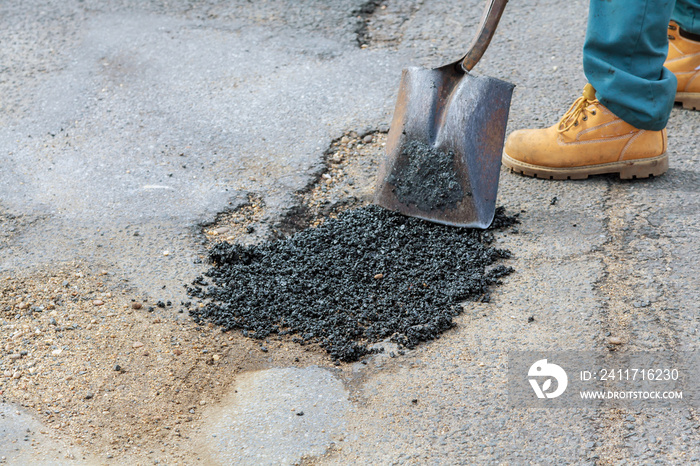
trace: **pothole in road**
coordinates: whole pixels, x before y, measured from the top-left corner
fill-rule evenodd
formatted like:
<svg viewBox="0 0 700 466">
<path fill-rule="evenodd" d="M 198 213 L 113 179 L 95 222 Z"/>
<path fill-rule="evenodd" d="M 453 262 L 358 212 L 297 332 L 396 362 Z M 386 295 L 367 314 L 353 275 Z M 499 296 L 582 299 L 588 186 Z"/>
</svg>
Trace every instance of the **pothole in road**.
<svg viewBox="0 0 700 466">
<path fill-rule="evenodd" d="M 387 48 L 396 49 L 402 41 L 406 28 L 410 21 L 420 9 L 422 2 L 416 0 L 393 2 L 382 0 L 368 0 L 352 12 L 356 19 L 355 35 L 357 44 L 361 49 L 372 48 Z"/>
<path fill-rule="evenodd" d="M 250 245 L 222 242 L 215 244 L 208 254 L 214 266 L 188 288 L 188 293 L 201 302 L 189 312 L 197 321 L 214 323 L 227 330 L 238 329 L 245 335 L 262 340 L 274 335 L 285 336 L 300 344 L 318 344 L 338 361 L 355 361 L 374 351 L 372 344 L 388 340 L 398 344 L 399 352 L 440 336 L 442 332 L 454 326 L 453 318 L 462 312 L 461 302 L 483 298 L 511 269 L 500 263 L 510 252 L 491 247 L 492 234 L 487 231 L 460 229 L 433 224 L 367 205 L 374 187 L 374 176 L 384 137 L 381 133 L 363 135 L 347 135 L 333 143 L 326 155 L 328 168 L 309 189 L 300 194 L 300 203 L 276 228 L 277 238 Z M 493 228 L 507 228 L 518 220 L 499 209 Z"/>
<path fill-rule="evenodd" d="M 261 197 L 253 193 L 249 193 L 247 197 L 247 201 L 241 204 L 231 211 L 220 214 L 212 224 L 205 225 L 204 230 L 207 240 L 214 243 L 222 241 L 240 241 L 244 238 L 255 233 L 257 224 L 261 221 L 264 211 L 264 203 Z"/>
<path fill-rule="evenodd" d="M 351 131 L 333 141 L 324 154 L 324 168 L 306 188 L 295 194 L 296 200 L 283 217 L 273 225 L 265 225 L 266 217 L 265 203 L 259 194 L 250 193 L 247 200 L 230 211 L 219 214 L 211 224 L 204 225 L 203 232 L 210 246 L 223 241 L 231 243 L 251 244 L 266 239 L 258 233 L 270 231 L 270 239 L 279 239 L 309 227 L 315 227 L 344 210 L 368 204 L 373 195 L 379 161 L 383 153 L 386 140 L 386 132 L 378 131 L 359 132 Z"/>
<path fill-rule="evenodd" d="M 324 156 L 326 167 L 306 189 L 299 193 L 297 203 L 274 227 L 272 232 L 275 238 L 282 238 L 309 227 L 317 227 L 328 219 L 334 219 L 342 211 L 369 204 L 373 196 L 379 162 L 383 154 L 386 141 L 386 133 L 380 131 L 360 133 L 352 131 L 333 141 Z"/>
</svg>

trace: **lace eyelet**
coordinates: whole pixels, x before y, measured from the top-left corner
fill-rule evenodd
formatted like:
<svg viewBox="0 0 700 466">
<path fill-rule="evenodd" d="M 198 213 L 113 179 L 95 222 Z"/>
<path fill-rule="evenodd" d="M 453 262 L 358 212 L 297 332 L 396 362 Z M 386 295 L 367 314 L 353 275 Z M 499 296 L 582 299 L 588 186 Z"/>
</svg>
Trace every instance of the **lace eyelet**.
<svg viewBox="0 0 700 466">
<path fill-rule="evenodd" d="M 592 113 L 592 115 L 596 115 L 596 111 L 594 110 L 590 113 Z"/>
<path fill-rule="evenodd" d="M 574 126 L 578 126 L 579 124 L 580 123 L 576 122 L 575 121 Z"/>
<path fill-rule="evenodd" d="M 674 40 L 676 39 L 675 36 L 669 35 L 668 34 L 668 39 L 670 40 Z"/>
<path fill-rule="evenodd" d="M 588 117 L 586 116 L 585 115 L 582 119 L 583 121 L 587 121 Z"/>
</svg>

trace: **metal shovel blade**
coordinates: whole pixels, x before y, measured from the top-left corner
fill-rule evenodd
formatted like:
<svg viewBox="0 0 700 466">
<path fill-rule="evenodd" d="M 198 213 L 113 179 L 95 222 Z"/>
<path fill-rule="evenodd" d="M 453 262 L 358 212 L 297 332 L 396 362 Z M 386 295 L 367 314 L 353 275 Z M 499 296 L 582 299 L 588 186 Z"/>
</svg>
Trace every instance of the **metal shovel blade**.
<svg viewBox="0 0 700 466">
<path fill-rule="evenodd" d="M 462 227 L 487 228 L 493 220 L 498 186 L 503 145 L 511 98 L 514 86 L 510 83 L 489 77 L 473 76 L 453 64 L 437 69 L 410 68 L 403 70 L 397 102 L 387 141 L 385 157 L 379 172 L 374 202 L 385 208 L 438 223 Z"/>
</svg>

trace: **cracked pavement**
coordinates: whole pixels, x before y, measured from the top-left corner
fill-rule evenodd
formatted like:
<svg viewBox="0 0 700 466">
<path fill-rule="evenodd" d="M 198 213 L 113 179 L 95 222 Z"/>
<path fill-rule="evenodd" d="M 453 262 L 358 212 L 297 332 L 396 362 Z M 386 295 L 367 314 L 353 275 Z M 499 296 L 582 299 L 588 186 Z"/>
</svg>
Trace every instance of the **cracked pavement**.
<svg viewBox="0 0 700 466">
<path fill-rule="evenodd" d="M 250 240 L 265 238 L 325 169 L 324 152 L 346 132 L 385 129 L 390 120 L 402 67 L 410 65 L 437 66 L 460 56 L 481 15 L 483 2 L 318 0 L 123 2 L 33 0 L 0 4 L 0 272 L 3 277 L 78 260 L 96 270 L 105 269 L 144 295 L 176 301 L 184 300 L 182 285 L 201 273 L 205 242 L 200 225 L 213 222 L 217 215 L 257 195 L 266 208 Z M 507 263 L 517 271 L 492 293 L 490 303 L 469 303 L 455 330 L 400 357 L 377 356 L 368 363 L 336 367 L 328 360 L 293 368 L 266 362 L 223 387 L 230 392 L 206 412 L 186 447 L 202 453 L 183 463 L 310 464 L 686 464 L 700 461 L 700 420 L 696 409 L 508 410 L 505 369 L 508 351 L 605 350 L 610 335 L 622 339 L 621 351 L 698 351 L 700 156 L 700 113 L 674 109 L 668 126 L 670 171 L 659 179 L 626 181 L 601 176 L 581 182 L 545 181 L 502 172 L 498 203 L 522 214 L 518 233 L 500 233 L 496 241 L 515 255 Z M 586 84 L 580 63 L 588 2 L 510 1 L 493 41 L 475 72 L 516 83 L 508 130 L 554 124 Z M 11 464 L 48 464 L 65 462 L 61 452 L 73 439 L 59 431 L 42 441 L 45 459 L 32 455 L 29 447 L 3 441 L 0 453 Z M 38 423 L 21 399 L 1 398 L 17 414 L 0 416 L 0 439 L 18 437 Z M 92 457 L 85 451 L 85 462 L 98 464 L 134 460 L 124 452 Z M 158 461 L 158 453 L 139 455 L 138 461 Z M 1 364 L 10 366 L 9 353 L 3 350 Z M 163 310 L 161 320 L 176 317 Z M 12 324 L 6 315 L 0 325 Z"/>
</svg>

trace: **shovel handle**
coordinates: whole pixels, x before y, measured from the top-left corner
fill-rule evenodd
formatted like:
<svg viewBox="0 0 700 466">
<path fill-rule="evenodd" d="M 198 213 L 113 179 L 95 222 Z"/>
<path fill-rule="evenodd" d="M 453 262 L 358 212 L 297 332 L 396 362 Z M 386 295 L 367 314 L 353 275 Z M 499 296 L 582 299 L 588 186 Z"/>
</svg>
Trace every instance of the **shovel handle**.
<svg viewBox="0 0 700 466">
<path fill-rule="evenodd" d="M 478 33 L 471 44 L 467 54 L 459 61 L 464 72 L 469 72 L 480 60 L 491 41 L 502 15 L 508 0 L 490 0 L 487 4 L 479 26 Z"/>
</svg>

